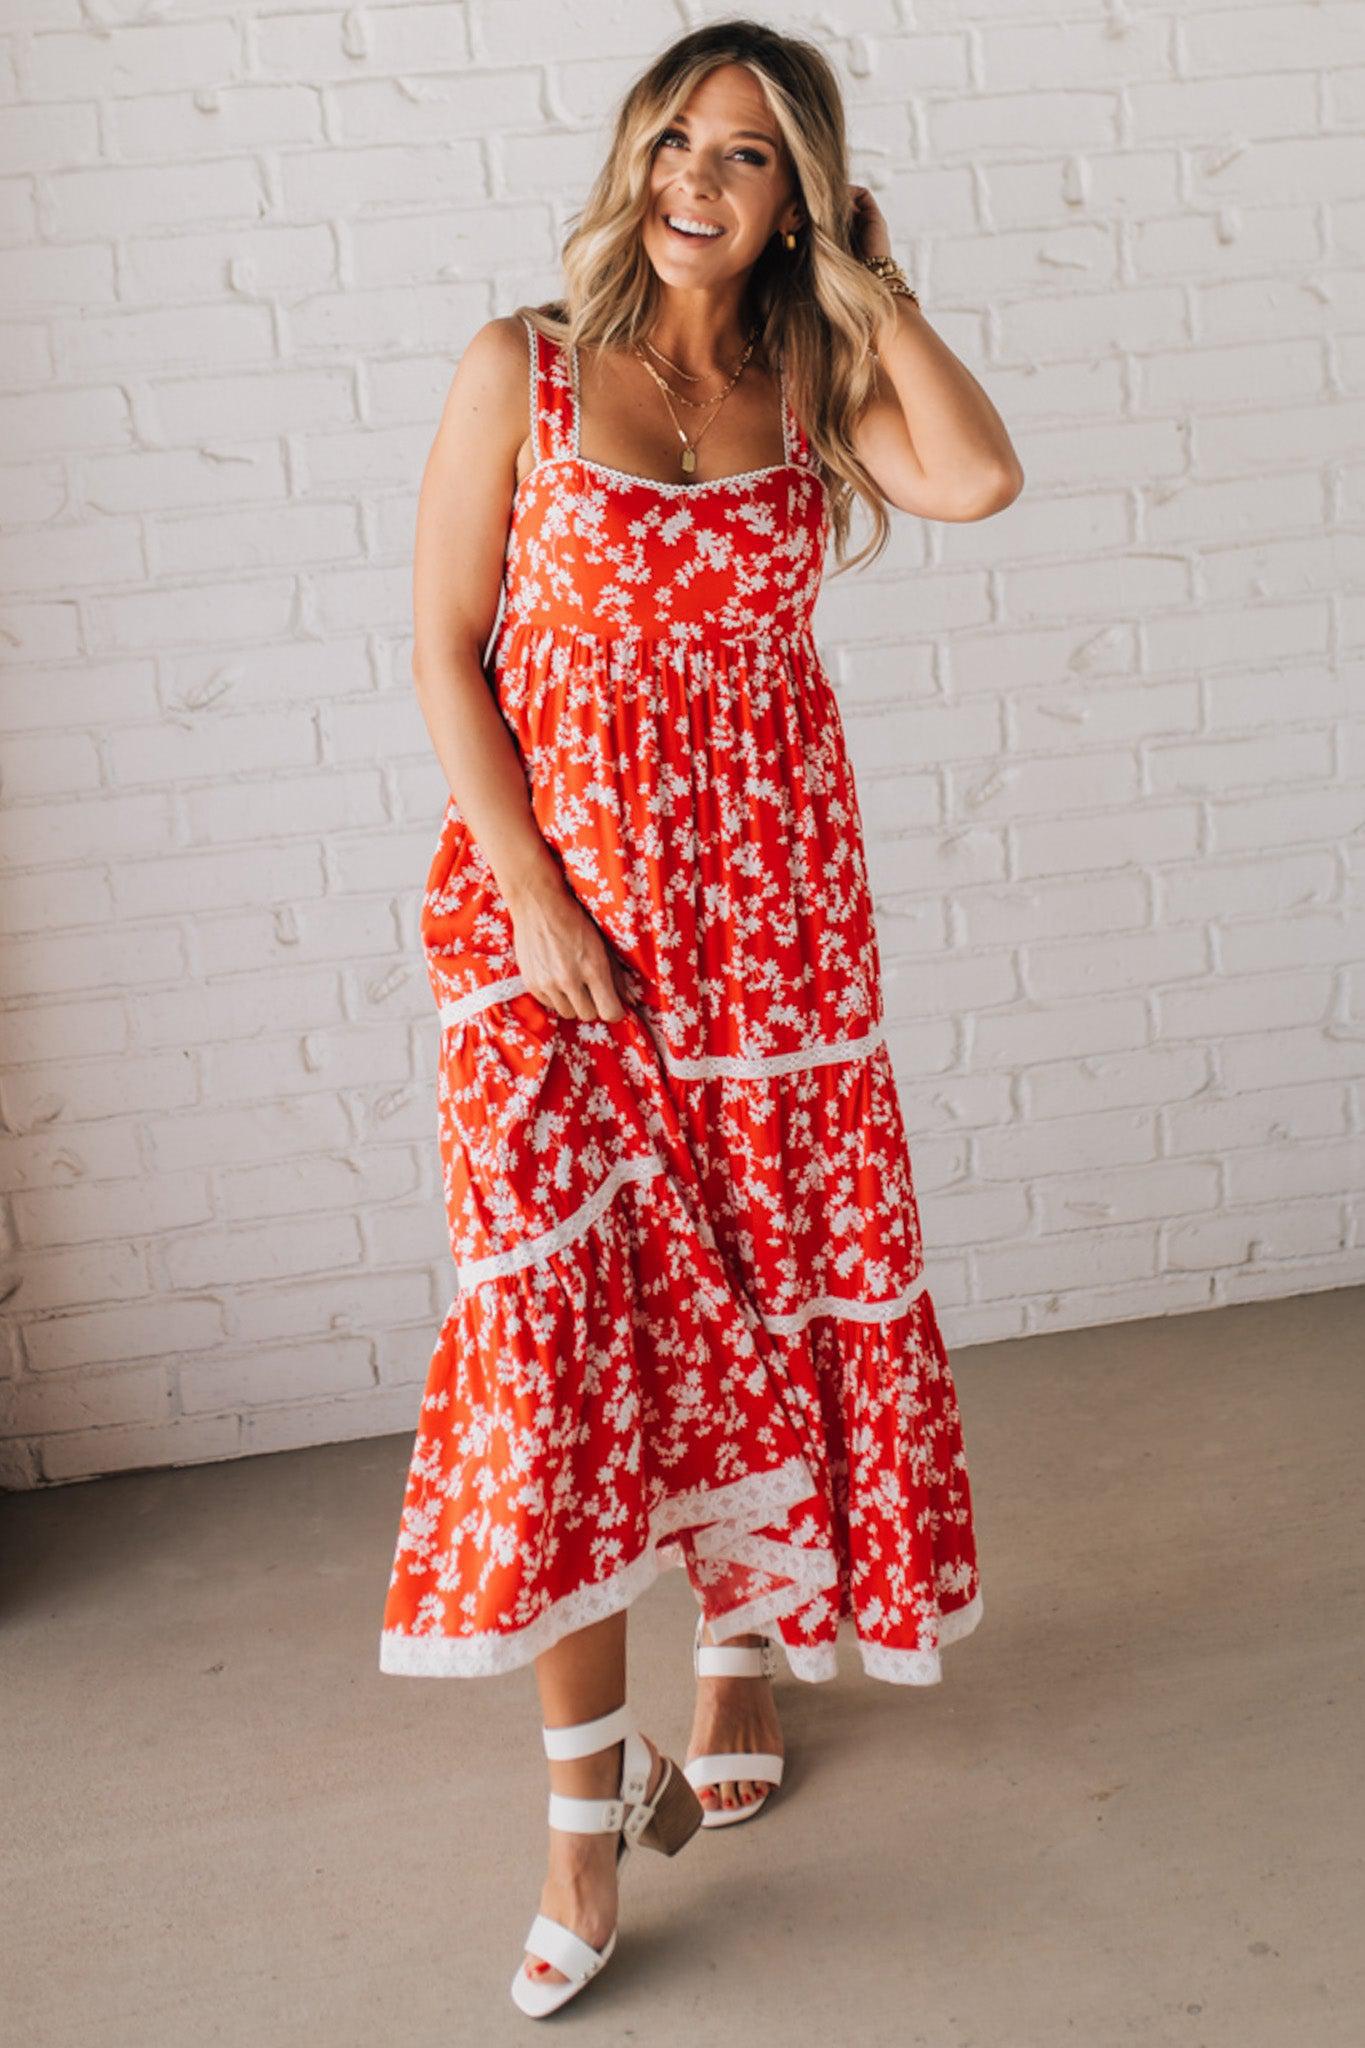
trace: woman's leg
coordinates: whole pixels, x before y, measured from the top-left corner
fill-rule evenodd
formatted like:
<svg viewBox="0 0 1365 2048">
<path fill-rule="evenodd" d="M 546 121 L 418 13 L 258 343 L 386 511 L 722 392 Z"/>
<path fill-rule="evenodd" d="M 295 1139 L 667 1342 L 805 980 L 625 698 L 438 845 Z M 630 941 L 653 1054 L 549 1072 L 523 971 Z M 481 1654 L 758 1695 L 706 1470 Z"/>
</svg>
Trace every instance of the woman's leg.
<svg viewBox="0 0 1365 2048">
<path fill-rule="evenodd" d="M 688 1759 L 703 1754 L 755 1750 L 782 1756 L 784 1748 L 780 1722 L 769 1678 L 763 1677 L 698 1676 L 693 1727 L 686 1754 Z M 718 1804 L 727 1809 L 759 1799 L 770 1787 L 766 1781 L 741 1779 L 698 1788 L 698 1798 L 709 1811 Z M 728 1647 L 759 1647 L 765 1639 L 762 1635 L 748 1634 L 725 1639 Z M 702 1641 L 709 1644 L 713 1640 L 709 1626 L 703 1630 Z"/>
<path fill-rule="evenodd" d="M 544 1726 L 562 1727 L 599 1718 L 626 1700 L 626 1615 L 624 1611 L 570 1634 L 538 1658 L 535 1665 Z M 538 1909 L 568 1927 L 593 1947 L 601 1947 L 617 1922 L 617 1833 L 577 1834 L 550 1828 L 548 1873 Z M 620 1785 L 623 1746 L 620 1741 L 585 1758 L 548 1761 L 550 1789 L 572 1797 L 613 1798 Z M 565 1981 L 561 1972 L 527 1952 L 527 1972 L 541 1982 Z M 651 1742 L 652 1765 L 648 1790 L 655 1790 L 664 1764 Z"/>
</svg>

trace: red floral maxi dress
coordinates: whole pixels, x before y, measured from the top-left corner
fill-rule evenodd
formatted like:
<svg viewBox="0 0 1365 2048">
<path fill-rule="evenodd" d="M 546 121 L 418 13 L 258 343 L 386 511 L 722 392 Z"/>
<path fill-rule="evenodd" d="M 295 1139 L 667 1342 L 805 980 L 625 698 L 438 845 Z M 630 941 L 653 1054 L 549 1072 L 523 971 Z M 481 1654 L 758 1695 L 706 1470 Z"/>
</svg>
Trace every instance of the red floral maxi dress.
<svg viewBox="0 0 1365 2048">
<path fill-rule="evenodd" d="M 782 382 L 783 462 L 701 485 L 647 480 L 580 457 L 577 359 L 528 323 L 534 465 L 515 493 L 489 679 L 523 758 L 537 824 L 621 965 L 632 997 L 619 1021 L 562 1019 L 528 991 L 516 965 L 512 924 L 489 867 L 452 799 L 422 899 L 421 936 L 440 1021 L 438 1136 L 458 1290 L 435 1343 L 411 1459 L 381 1634 L 380 1670 L 413 1675 L 492 1675 L 524 1665 L 568 1633 L 625 1608 L 666 1565 L 682 1565 L 716 1636 L 769 1632 L 799 1679 L 833 1678 L 840 1623 L 851 1621 L 865 1672 L 901 1684 L 938 1682 L 941 1650 L 982 1618 L 968 1479 L 953 1381 L 925 1278 L 906 1137 L 883 1029 L 880 964 L 854 783 L 839 712 L 810 631 L 828 534 L 825 489 Z"/>
</svg>

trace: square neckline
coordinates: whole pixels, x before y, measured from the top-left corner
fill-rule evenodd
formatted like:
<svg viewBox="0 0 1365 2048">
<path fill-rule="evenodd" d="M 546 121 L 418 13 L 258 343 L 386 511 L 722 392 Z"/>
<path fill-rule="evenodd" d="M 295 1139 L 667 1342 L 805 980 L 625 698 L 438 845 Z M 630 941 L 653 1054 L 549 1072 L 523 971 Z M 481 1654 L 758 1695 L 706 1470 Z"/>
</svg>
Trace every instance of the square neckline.
<svg viewBox="0 0 1365 2048">
<path fill-rule="evenodd" d="M 570 348 L 556 341 L 549 344 L 568 360 L 572 426 L 572 451 L 567 454 L 542 454 L 539 418 L 540 343 L 544 338 L 532 322 L 522 316 L 528 339 L 529 396 L 533 459 L 530 467 L 514 487 L 511 506 L 514 519 L 523 493 L 542 469 L 569 464 L 626 483 L 683 498 L 792 471 L 814 482 L 819 487 L 827 518 L 831 499 L 830 488 L 819 460 L 800 459 L 793 453 L 792 426 L 797 424 L 788 402 L 785 358 L 778 356 L 778 374 L 785 457 L 779 462 L 696 483 L 661 479 L 599 463 L 581 455 L 579 370 L 577 345 Z"/>
<path fill-rule="evenodd" d="M 779 357 L 778 380 L 784 450 L 783 458 L 778 462 L 694 483 L 658 478 L 625 470 L 584 457 L 581 452 L 581 406 L 579 353 L 577 343 L 567 348 L 571 372 L 572 459 L 589 469 L 627 481 L 686 496 L 706 489 L 753 480 L 791 468 L 801 468 L 803 473 L 811 473 L 792 459 L 785 361 Z"/>
</svg>

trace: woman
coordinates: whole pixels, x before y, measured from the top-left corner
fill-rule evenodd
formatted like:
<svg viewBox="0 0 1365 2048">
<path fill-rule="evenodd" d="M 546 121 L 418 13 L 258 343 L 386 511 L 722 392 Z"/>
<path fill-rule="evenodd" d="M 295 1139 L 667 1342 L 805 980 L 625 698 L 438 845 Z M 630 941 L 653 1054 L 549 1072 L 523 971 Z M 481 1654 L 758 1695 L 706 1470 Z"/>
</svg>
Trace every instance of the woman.
<svg viewBox="0 0 1365 2048">
<path fill-rule="evenodd" d="M 838 84 L 817 49 L 741 20 L 686 34 L 651 66 L 622 103 L 609 156 L 565 250 L 566 299 L 480 328 L 459 362 L 422 484 L 415 555 L 415 681 L 451 794 L 422 909 L 422 940 L 441 1019 L 439 1140 L 459 1289 L 432 1357 L 384 1618 L 381 1670 L 430 1676 L 499 1673 L 535 1661 L 551 1787 L 549 1870 L 512 1996 L 537 2016 L 574 1996 L 613 1952 L 619 1855 L 638 1841 L 673 1854 L 698 1828 L 753 1816 L 782 1777 L 781 1732 L 769 1681 L 777 1642 L 799 1678 L 833 1677 L 839 1624 L 851 1620 L 865 1671 L 896 1683 L 934 1683 L 942 1645 L 969 1632 L 982 1610 L 954 1384 L 927 1291 L 903 1125 L 883 1033 L 880 972 L 857 803 L 837 706 L 809 630 L 829 538 L 845 560 L 852 497 L 866 503 L 882 547 L 889 504 L 926 519 L 981 519 L 1015 499 L 1023 473 L 991 402 L 919 313 L 871 194 L 849 184 Z M 698 1601 L 697 1701 L 685 1770 L 639 1733 L 625 1700 L 626 1609 L 664 1564 L 684 1565 Z"/>
</svg>

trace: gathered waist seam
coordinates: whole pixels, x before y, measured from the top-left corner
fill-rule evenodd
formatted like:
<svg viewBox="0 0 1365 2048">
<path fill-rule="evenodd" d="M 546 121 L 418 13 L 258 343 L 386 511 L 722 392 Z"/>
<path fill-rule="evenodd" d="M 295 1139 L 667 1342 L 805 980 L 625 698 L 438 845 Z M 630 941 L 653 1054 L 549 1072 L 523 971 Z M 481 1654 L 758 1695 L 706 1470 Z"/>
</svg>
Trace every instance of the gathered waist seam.
<svg viewBox="0 0 1365 2048">
<path fill-rule="evenodd" d="M 547 641 L 577 640 L 614 646 L 628 645 L 672 650 L 682 654 L 691 649 L 719 645 L 756 645 L 787 644 L 794 640 L 814 640 L 813 631 L 809 623 L 772 626 L 739 634 L 727 634 L 708 627 L 683 635 L 670 631 L 647 633 L 631 628 L 600 632 L 575 625 L 552 625 L 529 621 L 514 621 L 500 628 L 496 637 L 499 644 L 520 634 L 542 638 Z"/>
</svg>

